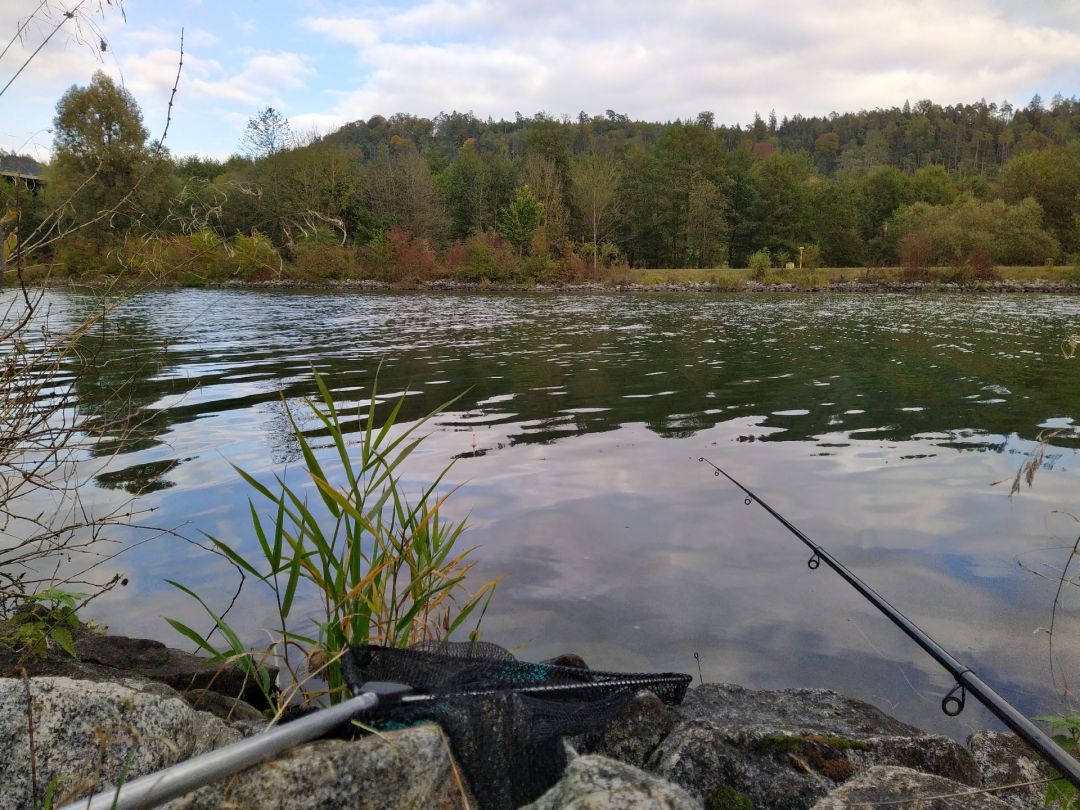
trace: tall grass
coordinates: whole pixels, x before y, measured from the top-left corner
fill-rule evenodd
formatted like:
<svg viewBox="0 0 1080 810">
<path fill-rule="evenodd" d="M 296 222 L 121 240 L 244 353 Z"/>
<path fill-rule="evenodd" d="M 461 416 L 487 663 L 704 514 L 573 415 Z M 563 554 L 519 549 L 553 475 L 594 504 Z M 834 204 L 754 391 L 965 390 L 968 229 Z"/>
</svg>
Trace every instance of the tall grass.
<svg viewBox="0 0 1080 810">
<path fill-rule="evenodd" d="M 280 706 L 292 700 L 298 690 L 307 701 L 322 694 L 310 688 L 311 674 L 326 680 L 331 702 L 347 696 L 339 660 L 350 644 L 375 643 L 398 646 L 444 637 L 460 629 L 475 617 L 470 636 L 475 637 L 498 580 L 490 581 L 470 593 L 463 582 L 475 563 L 469 560 L 474 548 L 459 549 L 465 522 L 453 523 L 440 516 L 441 509 L 456 487 L 440 497 L 436 492 L 452 463 L 411 502 L 400 479 L 400 467 L 424 440 L 417 431 L 453 401 L 402 430 L 394 431 L 405 397 L 399 398 L 381 425 L 376 418 L 377 386 L 373 387 L 366 415 L 359 408 L 360 438 L 349 442 L 331 392 L 321 376 L 314 374 L 320 397 L 306 404 L 328 435 L 344 480 L 334 483 L 290 410 L 289 419 L 316 495 L 312 499 L 277 475 L 275 487 L 267 487 L 241 468 L 234 468 L 254 491 L 248 505 L 259 552 L 245 554 L 240 548 L 210 536 L 213 548 L 272 593 L 278 612 L 278 626 L 271 631 L 274 640 L 265 653 L 283 664 L 292 677 L 292 690 L 276 698 Z M 224 648 L 174 618 L 166 621 L 218 661 L 234 660 L 246 669 L 272 701 L 272 685 L 256 654 L 247 650 L 234 630 L 189 587 L 169 582 L 200 602 L 225 640 Z M 297 628 L 293 612 L 298 602 L 320 605 L 320 616 L 310 629 Z"/>
</svg>

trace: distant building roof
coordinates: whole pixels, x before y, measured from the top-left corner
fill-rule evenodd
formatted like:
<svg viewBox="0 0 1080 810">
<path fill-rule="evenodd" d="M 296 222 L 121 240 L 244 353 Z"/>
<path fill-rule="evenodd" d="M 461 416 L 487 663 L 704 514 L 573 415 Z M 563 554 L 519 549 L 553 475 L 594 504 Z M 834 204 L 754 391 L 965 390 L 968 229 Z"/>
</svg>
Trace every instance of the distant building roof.
<svg viewBox="0 0 1080 810">
<path fill-rule="evenodd" d="M 0 169 L 0 176 L 36 182 L 43 182 L 42 174 L 34 174 L 23 172 L 11 171 L 1 168 Z"/>
</svg>

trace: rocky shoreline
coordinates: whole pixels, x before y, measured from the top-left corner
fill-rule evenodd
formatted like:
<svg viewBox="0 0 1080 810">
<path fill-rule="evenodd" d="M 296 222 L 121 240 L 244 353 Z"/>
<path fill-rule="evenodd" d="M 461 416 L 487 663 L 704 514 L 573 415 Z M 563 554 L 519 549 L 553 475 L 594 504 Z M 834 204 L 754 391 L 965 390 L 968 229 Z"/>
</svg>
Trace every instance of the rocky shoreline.
<svg viewBox="0 0 1080 810">
<path fill-rule="evenodd" d="M 885 802 L 896 808 L 1042 808 L 1045 784 L 1001 790 L 997 788 L 1045 779 L 1050 772 L 1014 735 L 980 730 L 964 744 L 908 726 L 866 703 L 824 689 L 751 690 L 731 684 L 702 684 L 690 689 L 682 705 L 668 708 L 649 692 L 638 693 L 598 738 L 569 740 L 574 753 L 562 778 L 529 808 L 666 808 L 826 810 Z M 197 657 L 148 640 L 80 633 L 75 643 L 77 660 L 54 648 L 43 657 L 17 660 L 14 652 L 0 647 L 0 673 L 0 704 L 0 809 L 39 808 L 50 794 L 57 805 L 119 781 L 132 779 L 259 732 L 267 723 L 260 710 L 243 699 L 258 700 L 235 668 L 210 669 Z M 298 747 L 279 758 L 168 803 L 171 810 L 232 807 L 324 808 L 477 807 L 439 727 L 423 725 L 351 740 L 321 740 Z"/>
<path fill-rule="evenodd" d="M 200 285 L 198 289 L 274 290 L 289 291 L 403 291 L 492 292 L 582 293 L 727 293 L 731 294 L 792 293 L 824 294 L 831 293 L 859 294 L 882 293 L 1070 294 L 1080 292 L 1080 283 L 1066 281 L 1018 280 L 979 281 L 962 283 L 931 281 L 896 282 L 847 281 L 806 287 L 793 283 L 764 283 L 750 280 L 737 285 L 703 282 L 673 282 L 652 284 L 595 282 L 546 284 L 477 283 L 448 280 L 435 280 L 410 283 L 395 283 L 371 280 L 313 281 L 292 279 L 261 281 L 237 281 Z M 119 284 L 116 278 L 97 282 L 62 282 L 52 286 L 94 289 L 106 288 L 112 291 L 128 289 L 177 289 L 186 287 L 180 284 Z"/>
</svg>

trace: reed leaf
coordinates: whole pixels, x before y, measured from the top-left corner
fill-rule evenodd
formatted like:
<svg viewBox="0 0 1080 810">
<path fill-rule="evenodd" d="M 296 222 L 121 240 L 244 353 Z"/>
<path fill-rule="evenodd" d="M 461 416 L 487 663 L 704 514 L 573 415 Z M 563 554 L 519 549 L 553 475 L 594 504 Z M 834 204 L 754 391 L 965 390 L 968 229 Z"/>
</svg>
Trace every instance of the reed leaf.
<svg viewBox="0 0 1080 810">
<path fill-rule="evenodd" d="M 400 471 L 425 438 L 417 433 L 424 424 L 455 402 L 457 397 L 419 420 L 404 426 L 400 421 L 406 394 L 397 399 L 382 422 L 377 421 L 378 380 L 373 384 L 365 416 L 360 408 L 358 452 L 352 452 L 329 383 L 315 372 L 318 396 L 304 401 L 316 424 L 329 436 L 329 448 L 344 477 L 343 487 L 335 484 L 317 449 L 286 404 L 289 422 L 301 451 L 304 468 L 319 497 L 309 501 L 305 491 L 277 476 L 277 493 L 238 466 L 234 468 L 247 484 L 273 506 L 267 516 L 249 499 L 249 510 L 261 560 L 244 554 L 240 548 L 211 537 L 214 549 L 273 593 L 281 623 L 274 643 L 287 665 L 290 646 L 307 645 L 305 659 L 311 661 L 312 648 L 319 651 L 319 676 L 325 679 L 332 702 L 346 696 L 340 661 L 346 646 L 370 641 L 402 646 L 455 632 L 479 609 L 481 620 L 499 580 L 490 581 L 471 593 L 465 590 L 464 581 L 475 564 L 470 558 L 476 547 L 457 549 L 466 524 L 443 519 L 441 511 L 458 486 L 441 496 L 436 494 L 452 465 L 448 465 L 411 501 L 404 490 Z M 193 591 L 176 583 L 177 587 L 199 602 L 228 642 L 228 651 L 217 651 L 208 639 L 181 622 L 169 619 L 175 630 L 218 659 L 244 654 L 254 676 L 263 677 L 236 633 Z M 315 632 L 307 633 L 290 626 L 292 612 L 301 599 L 306 610 L 318 603 L 324 613 L 315 619 Z M 325 692 L 304 687 L 311 675 L 289 669 L 296 688 L 313 699 Z M 469 636 L 476 637 L 479 620 Z"/>
</svg>

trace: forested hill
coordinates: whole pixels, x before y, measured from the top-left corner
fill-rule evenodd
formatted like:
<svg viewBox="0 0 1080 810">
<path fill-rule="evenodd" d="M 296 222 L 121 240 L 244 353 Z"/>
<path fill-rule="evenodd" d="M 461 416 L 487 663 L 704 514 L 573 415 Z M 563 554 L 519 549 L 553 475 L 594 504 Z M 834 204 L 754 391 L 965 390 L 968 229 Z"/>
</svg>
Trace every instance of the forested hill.
<svg viewBox="0 0 1080 810">
<path fill-rule="evenodd" d="M 925 100 L 897 107 L 815 117 L 796 116 L 779 120 L 773 112 L 765 120 L 758 115 L 747 127 L 716 125 L 712 112 L 702 112 L 694 120 L 659 123 L 637 121 L 608 109 L 602 117 L 580 112 L 576 120 L 558 120 L 572 152 L 581 154 L 600 143 L 616 149 L 633 144 L 647 147 L 655 143 L 670 127 L 691 124 L 710 130 L 728 152 L 748 145 L 757 159 L 775 152 L 800 152 L 810 157 L 818 170 L 825 174 L 890 165 L 909 172 L 926 165 L 940 165 L 951 171 L 973 173 L 992 171 L 1017 153 L 1080 140 L 1080 101 L 1056 95 L 1047 107 L 1038 95 L 1025 107 L 984 102 L 944 106 Z M 506 121 L 481 120 L 472 114 L 454 112 L 431 119 L 400 113 L 387 119 L 381 116 L 349 124 L 325 138 L 329 142 L 364 147 L 372 157 L 380 145 L 403 139 L 415 144 L 436 170 L 471 138 L 482 148 L 523 155 L 527 132 L 538 123 L 556 120 L 543 114 Z"/>
<path fill-rule="evenodd" d="M 115 240 L 152 233 L 190 242 L 186 255 L 241 239 L 313 276 L 407 278 L 443 276 L 474 280 L 565 280 L 597 277 L 605 267 L 779 267 L 800 257 L 809 266 L 1039 265 L 1070 260 L 1080 251 L 1080 100 L 1056 97 L 1047 105 L 1037 97 L 1022 108 L 983 102 L 943 106 L 927 101 L 886 109 L 779 120 L 772 114 L 745 127 L 719 125 L 707 111 L 688 121 L 641 122 L 615 112 L 558 119 L 542 114 L 497 121 L 455 111 L 428 119 L 403 113 L 350 123 L 331 133 L 297 137 L 285 116 L 269 107 L 251 119 L 237 155 L 223 162 L 195 157 L 160 160 L 131 95 L 99 73 L 89 88 L 73 88 L 58 102 L 53 156 L 45 188 L 22 218 L 28 229 L 54 202 L 76 194 L 63 215 L 109 223 L 79 228 L 76 241 L 54 240 L 40 258 L 79 273 L 98 255 L 120 256 Z M 89 130 L 93 120 L 117 121 L 108 138 Z M 121 210 L 105 219 L 95 216 L 113 200 Z"/>
</svg>

